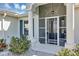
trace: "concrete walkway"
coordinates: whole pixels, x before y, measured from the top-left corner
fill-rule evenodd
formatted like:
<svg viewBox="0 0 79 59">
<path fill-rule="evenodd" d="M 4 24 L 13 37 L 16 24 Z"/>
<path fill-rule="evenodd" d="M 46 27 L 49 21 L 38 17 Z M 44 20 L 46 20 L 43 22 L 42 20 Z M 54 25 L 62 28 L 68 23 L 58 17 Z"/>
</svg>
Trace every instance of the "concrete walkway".
<svg viewBox="0 0 79 59">
<path fill-rule="evenodd" d="M 7 50 L 0 52 L 0 56 L 54 56 L 51 54 L 45 53 L 43 52 L 35 51 L 30 48 L 26 53 L 20 55 L 16 54 L 14 54 L 11 52 Z"/>
</svg>

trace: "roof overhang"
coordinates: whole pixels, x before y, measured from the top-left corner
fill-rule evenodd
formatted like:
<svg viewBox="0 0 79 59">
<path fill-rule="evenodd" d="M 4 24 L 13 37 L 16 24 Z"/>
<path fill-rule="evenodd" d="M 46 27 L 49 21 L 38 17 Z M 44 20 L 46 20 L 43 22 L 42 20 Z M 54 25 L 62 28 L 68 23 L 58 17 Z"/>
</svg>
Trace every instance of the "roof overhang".
<svg viewBox="0 0 79 59">
<path fill-rule="evenodd" d="M 5 12 L 7 16 L 15 17 L 19 17 L 18 18 L 20 17 L 24 17 L 29 15 L 25 14 L 19 14 L 9 10 L 4 9 L 6 10 L 3 9 L 0 9 L 0 15 L 4 15 Z"/>
</svg>

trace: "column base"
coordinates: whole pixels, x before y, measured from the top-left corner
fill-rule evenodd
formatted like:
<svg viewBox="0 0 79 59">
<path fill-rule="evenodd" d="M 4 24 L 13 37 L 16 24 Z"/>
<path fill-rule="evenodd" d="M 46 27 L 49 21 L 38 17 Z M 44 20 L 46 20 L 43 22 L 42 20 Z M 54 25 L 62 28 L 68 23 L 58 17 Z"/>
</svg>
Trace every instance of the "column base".
<svg viewBox="0 0 79 59">
<path fill-rule="evenodd" d="M 76 44 L 74 43 L 66 43 L 65 46 L 65 48 L 71 49 L 75 49 L 76 48 Z"/>
</svg>

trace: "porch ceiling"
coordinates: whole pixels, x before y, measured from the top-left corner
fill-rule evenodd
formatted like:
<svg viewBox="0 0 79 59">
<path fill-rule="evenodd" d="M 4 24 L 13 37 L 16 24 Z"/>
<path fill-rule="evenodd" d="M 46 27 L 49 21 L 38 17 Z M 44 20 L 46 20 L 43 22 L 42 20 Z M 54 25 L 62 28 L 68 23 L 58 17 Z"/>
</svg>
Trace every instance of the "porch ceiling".
<svg viewBox="0 0 79 59">
<path fill-rule="evenodd" d="M 76 2 L 75 7 L 79 7 L 79 3 L 77 3 Z"/>
<path fill-rule="evenodd" d="M 48 4 L 46 3 L 36 3 L 32 5 L 33 9 L 41 5 Z M 79 7 L 79 3 L 75 3 L 75 7 Z M 66 5 L 66 3 L 63 4 Z"/>
<path fill-rule="evenodd" d="M 34 3 L 33 5 L 32 3 L 32 7 L 33 9 L 39 6 L 44 5 L 49 3 Z"/>
</svg>

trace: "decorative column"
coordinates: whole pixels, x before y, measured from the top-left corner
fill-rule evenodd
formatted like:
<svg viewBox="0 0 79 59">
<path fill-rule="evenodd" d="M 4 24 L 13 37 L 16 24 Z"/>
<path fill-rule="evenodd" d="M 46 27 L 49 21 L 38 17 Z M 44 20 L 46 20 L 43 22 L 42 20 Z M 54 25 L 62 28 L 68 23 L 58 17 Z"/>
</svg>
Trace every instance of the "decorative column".
<svg viewBox="0 0 79 59">
<path fill-rule="evenodd" d="M 67 35 L 66 39 L 67 41 L 65 45 L 65 48 L 72 49 L 74 49 L 76 44 L 75 45 L 74 38 L 74 4 L 72 3 L 68 3 L 70 4 L 66 4 L 66 16 L 67 14 L 66 18 L 67 28 Z"/>
<path fill-rule="evenodd" d="M 29 36 L 29 40 L 33 41 L 32 40 L 33 36 L 32 29 L 32 11 L 29 11 L 28 20 L 29 24 L 28 22 L 29 30 L 29 34 L 28 32 Z"/>
</svg>

